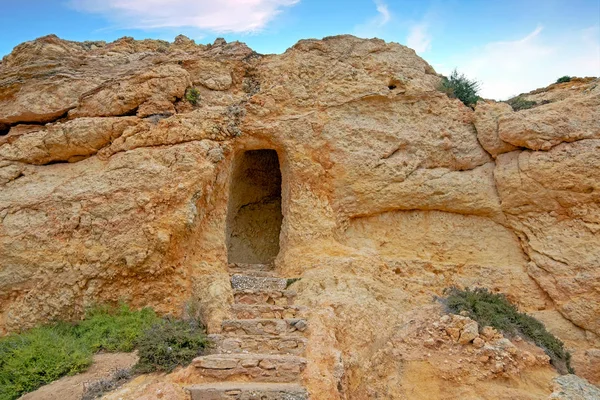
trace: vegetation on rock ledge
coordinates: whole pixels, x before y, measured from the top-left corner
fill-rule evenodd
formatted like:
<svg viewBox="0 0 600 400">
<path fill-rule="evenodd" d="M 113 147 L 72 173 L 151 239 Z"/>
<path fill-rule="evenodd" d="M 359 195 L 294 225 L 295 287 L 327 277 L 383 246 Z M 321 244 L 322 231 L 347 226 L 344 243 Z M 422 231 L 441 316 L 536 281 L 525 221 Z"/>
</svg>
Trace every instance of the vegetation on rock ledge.
<svg viewBox="0 0 600 400">
<path fill-rule="evenodd" d="M 513 111 L 517 111 L 524 110 L 547 104 L 551 102 L 550 100 L 543 100 L 540 102 L 524 99 L 523 95 L 519 95 L 512 98 L 505 102 L 510 105 L 513 109 Z"/>
<path fill-rule="evenodd" d="M 193 88 L 190 88 L 186 89 L 185 95 L 185 99 L 190 103 L 193 105 L 197 105 L 200 100 L 200 93 L 198 89 L 191 87 Z"/>
<path fill-rule="evenodd" d="M 506 101 L 513 109 L 514 111 L 518 111 L 532 108 L 538 105 L 539 104 L 535 101 L 528 100 L 520 96 L 516 96 Z"/>
<path fill-rule="evenodd" d="M 442 300 L 450 311 L 457 314 L 465 312 L 482 327 L 491 326 L 508 335 L 519 335 L 526 339 L 531 341 L 544 350 L 557 370 L 562 373 L 575 373 L 570 363 L 571 354 L 565 350 L 563 342 L 547 331 L 543 324 L 531 316 L 520 312 L 504 295 L 491 293 L 485 288 L 468 289 L 463 290 L 453 287 L 445 290 L 446 298 Z"/>
<path fill-rule="evenodd" d="M 443 77 L 438 87 L 440 91 L 447 94 L 451 98 L 457 98 L 463 102 L 467 106 L 471 107 L 475 105 L 480 98 L 478 94 L 480 84 L 477 81 L 468 79 L 464 74 L 459 74 L 455 68 L 449 77 Z"/>
</svg>

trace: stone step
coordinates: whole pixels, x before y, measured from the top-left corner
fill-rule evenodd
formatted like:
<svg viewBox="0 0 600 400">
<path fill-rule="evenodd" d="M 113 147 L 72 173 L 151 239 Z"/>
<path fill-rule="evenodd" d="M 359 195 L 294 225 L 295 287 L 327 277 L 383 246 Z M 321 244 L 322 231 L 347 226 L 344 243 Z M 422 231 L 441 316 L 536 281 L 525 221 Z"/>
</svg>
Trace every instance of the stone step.
<svg viewBox="0 0 600 400">
<path fill-rule="evenodd" d="M 249 270 L 237 268 L 230 268 L 229 271 L 230 275 L 238 274 L 259 277 L 271 277 L 275 278 L 279 277 L 279 275 L 275 270 L 271 271 L 253 270 Z"/>
<path fill-rule="evenodd" d="M 247 320 L 224 320 L 222 323 L 222 328 L 223 334 L 228 336 L 237 335 L 292 335 L 299 336 L 307 329 L 307 322 L 303 319 L 251 319 Z"/>
<path fill-rule="evenodd" d="M 230 271 L 234 272 L 238 272 L 243 274 L 247 273 L 248 274 L 252 274 L 256 272 L 265 272 L 270 273 L 275 271 L 274 265 L 270 264 L 257 264 L 235 263 L 230 263 L 228 266 Z"/>
<path fill-rule="evenodd" d="M 303 387 L 297 384 L 267 383 L 249 383 L 227 382 L 221 382 L 219 383 L 214 383 L 193 385 L 186 388 L 191 393 L 191 400 L 308 400 L 308 393 Z"/>
<path fill-rule="evenodd" d="M 274 267 L 272 266 L 260 264 L 229 264 L 229 270 L 230 274 L 239 274 L 252 276 L 269 277 L 279 277 Z"/>
<path fill-rule="evenodd" d="M 290 305 L 281 305 L 283 306 L 266 304 L 234 304 L 232 307 L 232 312 L 235 319 L 255 319 L 260 318 L 264 319 L 285 318 L 298 318 L 306 309 L 306 307 Z"/>
<path fill-rule="evenodd" d="M 192 364 L 204 379 L 224 380 L 239 379 L 247 379 L 257 382 L 295 382 L 299 381 L 302 371 L 306 368 L 306 359 L 301 357 L 290 355 L 254 354 L 214 354 L 195 358 L 192 362 Z"/>
<path fill-rule="evenodd" d="M 242 304 L 267 304 L 284 306 L 282 305 L 292 305 L 296 296 L 296 292 L 291 290 L 235 290 L 233 291 L 235 303 Z"/>
<path fill-rule="evenodd" d="M 261 277 L 238 274 L 233 274 L 231 277 L 231 285 L 234 290 L 277 290 L 282 291 L 286 289 L 287 285 L 287 279 L 271 277 Z"/>
<path fill-rule="evenodd" d="M 250 335 L 230 336 L 218 334 L 213 334 L 208 336 L 212 346 L 208 351 L 211 354 L 251 353 L 268 354 L 288 354 L 300 356 L 304 355 L 306 347 L 307 339 L 300 336 L 257 335 Z"/>
</svg>

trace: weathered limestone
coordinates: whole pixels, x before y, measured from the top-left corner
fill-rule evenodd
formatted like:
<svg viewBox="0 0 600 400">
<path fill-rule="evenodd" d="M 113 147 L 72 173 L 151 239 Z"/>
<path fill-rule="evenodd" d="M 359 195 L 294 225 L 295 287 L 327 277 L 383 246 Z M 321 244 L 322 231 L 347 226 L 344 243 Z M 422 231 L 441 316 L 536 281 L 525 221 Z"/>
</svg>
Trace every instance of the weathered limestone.
<svg viewBox="0 0 600 400">
<path fill-rule="evenodd" d="M 515 150 L 517 147 L 502 140 L 499 136 L 498 129 L 499 117 L 513 112 L 512 107 L 506 103 L 502 103 L 479 101 L 474 114 L 474 122 L 477 132 L 477 137 L 482 147 L 494 157 L 500 154 Z"/>
<path fill-rule="evenodd" d="M 165 101 L 172 102 L 177 98 L 182 98 L 189 83 L 189 73 L 184 69 L 175 65 L 160 65 L 140 74 L 118 77 L 113 81 L 108 81 L 91 91 L 81 94 L 78 106 L 69 112 L 69 118 L 113 116 L 118 115 L 125 115 L 133 112 L 147 101 L 155 101 L 157 95 Z"/>
<path fill-rule="evenodd" d="M 199 45 L 181 36 L 174 43 L 126 38 L 110 43 L 74 43 L 50 36 L 20 45 L 0 64 L 0 334 L 54 319 L 78 319 L 88 304 L 124 300 L 136 307 L 152 306 L 162 313 L 179 314 L 188 300 L 196 300 L 209 333 L 223 335 L 233 352 L 255 349 L 277 355 L 285 337 L 306 338 L 304 381 L 313 398 L 403 398 L 394 388 L 422 393 L 425 398 L 492 398 L 506 389 L 512 399 L 549 396 L 550 370 L 526 366 L 519 381 L 493 381 L 464 373 L 474 380 L 464 385 L 451 380 L 440 363 L 395 353 L 387 345 L 413 312 L 417 315 L 449 286 L 483 287 L 506 294 L 521 310 L 543 317 L 546 324 L 572 350 L 575 370 L 596 384 L 600 303 L 597 285 L 599 248 L 598 79 L 588 78 L 551 86 L 523 96 L 540 104 L 533 109 L 514 112 L 506 104 L 482 100 L 474 111 L 436 90 L 440 76 L 412 50 L 397 44 L 345 36 L 301 41 L 281 55 L 258 55 L 240 42 Z M 233 173 L 243 153 L 255 150 L 276 151 L 282 179 L 276 183 L 265 174 L 269 188 L 280 188 L 277 198 L 263 197 L 265 205 L 282 212 L 275 218 L 256 212 L 240 230 L 250 239 L 236 243 L 240 254 L 265 254 L 255 259 L 276 265 L 227 265 L 231 184 L 257 172 Z M 200 95 L 195 105 L 185 99 L 185 91 L 194 87 Z M 286 290 L 278 276 L 303 278 Z M 265 338 L 245 345 L 248 333 Z M 462 371 L 457 358 L 448 370 Z M 246 276 L 232 282 L 230 272 Z M 248 205 L 241 197 L 238 210 Z"/>
<path fill-rule="evenodd" d="M 255 335 L 240 335 L 234 336 L 214 334 L 209 336 L 214 346 L 210 351 L 217 354 L 238 353 L 283 354 L 304 355 L 306 344 L 306 338 L 299 336 L 285 336 L 277 335 L 271 336 L 263 335 L 259 336 Z"/>
<path fill-rule="evenodd" d="M 503 199 L 502 205 L 510 224 L 520 237 L 524 248 L 531 260 L 528 266 L 528 272 L 556 303 L 560 312 L 577 325 L 600 335 L 600 321 L 597 317 L 600 291 L 595 282 L 600 278 L 600 246 L 600 231 L 598 227 L 600 223 L 600 160 L 597 155 L 600 150 L 600 140 L 581 140 L 574 143 L 563 143 L 546 152 L 513 152 L 499 156 L 495 174 L 500 195 Z"/>
<path fill-rule="evenodd" d="M 308 394 L 305 389 L 298 385 L 294 384 L 266 384 L 244 383 L 220 383 L 205 385 L 190 386 L 188 389 L 191 394 L 193 400 L 252 400 L 256 399 L 267 400 L 308 400 Z"/>
<path fill-rule="evenodd" d="M 232 312 L 235 317 L 239 319 L 248 319 L 259 318 L 268 319 L 281 318 L 288 319 L 300 317 L 301 313 L 307 309 L 304 307 L 289 305 L 280 306 L 276 305 L 258 305 L 236 304 L 232 306 Z"/>
<path fill-rule="evenodd" d="M 296 292 L 292 290 L 285 290 L 281 291 L 275 290 L 237 290 L 233 292 L 234 299 L 237 303 L 250 305 L 251 304 L 256 304 L 265 303 L 274 305 L 283 306 L 292 304 L 293 300 L 296 296 Z"/>
<path fill-rule="evenodd" d="M 246 378 L 256 382 L 291 382 L 298 381 L 301 373 L 304 369 L 306 365 L 306 359 L 300 357 L 285 355 L 229 354 L 231 355 L 209 355 L 196 358 L 192 364 L 203 377 L 215 378 L 219 380 L 227 380 L 233 378 Z"/>
<path fill-rule="evenodd" d="M 304 329 L 305 321 L 301 319 L 254 319 L 250 320 L 223 320 L 223 332 L 226 334 L 256 334 L 260 335 L 264 334 L 271 335 L 295 335 L 300 334 Z"/>
<path fill-rule="evenodd" d="M 250 290 L 254 289 L 263 290 L 285 290 L 287 285 L 286 279 L 270 277 L 259 277 L 237 274 L 231 276 L 232 288 L 235 290 Z"/>
<path fill-rule="evenodd" d="M 273 269 L 272 265 L 266 264 L 251 264 L 229 263 L 229 271 L 233 274 L 242 274 L 250 276 L 263 277 L 277 277 L 278 275 Z"/>
<path fill-rule="evenodd" d="M 76 162 L 95 154 L 102 148 L 108 145 L 122 134 L 127 128 L 131 128 L 139 123 L 139 119 L 131 117 L 123 118 L 80 118 L 64 123 L 48 124 L 44 127 L 39 126 L 25 125 L 28 129 L 22 129 L 22 125 L 18 125 L 12 128 L 8 135 L 0 138 L 0 157 L 7 160 L 40 165 L 61 161 Z"/>
<path fill-rule="evenodd" d="M 244 315 L 235 320 L 224 320 L 222 324 L 223 334 L 211 335 L 212 347 L 209 354 L 194 359 L 185 382 L 205 382 L 203 385 L 188 386 L 188 390 L 192 393 L 192 397 L 203 395 L 220 399 L 225 394 L 238 398 L 255 398 L 259 395 L 261 399 L 287 399 L 306 398 L 307 390 L 297 385 L 288 390 L 283 387 L 271 387 L 272 383 L 291 383 L 300 382 L 302 372 L 306 369 L 307 361 L 304 357 L 307 342 L 302 333 L 308 328 L 304 319 L 265 319 L 260 315 Z M 244 288 L 245 293 L 268 290 L 282 283 L 280 289 L 286 289 L 286 279 L 267 277 L 255 277 L 239 274 L 232 274 L 231 283 L 233 289 Z M 239 388 L 217 389 L 206 382 L 238 380 L 256 382 L 268 382 L 268 385 L 251 385 L 243 384 Z M 265 302 L 254 305 L 234 304 L 233 309 L 240 307 L 258 309 L 285 309 L 285 307 L 271 305 Z M 272 267 L 257 266 L 252 268 L 248 265 L 249 269 L 274 272 Z M 235 265 L 236 270 L 241 266 Z"/>
<path fill-rule="evenodd" d="M 498 135 L 501 140 L 516 146 L 528 148 L 534 150 L 548 150 L 557 145 L 564 142 L 573 142 L 584 139 L 600 139 L 600 87 L 594 82 L 585 93 L 575 95 L 564 101 L 547 104 L 542 107 L 521 111 L 517 113 L 509 113 L 498 117 Z"/>
<path fill-rule="evenodd" d="M 581 378 L 575 375 L 564 375 L 554 379 L 556 389 L 549 398 L 549 400 L 592 400 L 600 398 L 600 389 Z"/>
</svg>

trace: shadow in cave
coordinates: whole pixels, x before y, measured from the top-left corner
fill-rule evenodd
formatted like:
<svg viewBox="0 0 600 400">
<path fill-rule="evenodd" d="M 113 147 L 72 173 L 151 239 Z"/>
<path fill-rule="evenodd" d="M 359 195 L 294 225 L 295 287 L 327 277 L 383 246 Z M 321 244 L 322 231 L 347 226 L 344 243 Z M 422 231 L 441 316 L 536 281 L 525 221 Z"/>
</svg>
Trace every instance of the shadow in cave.
<svg viewBox="0 0 600 400">
<path fill-rule="evenodd" d="M 228 261 L 232 263 L 268 263 L 273 261 L 279 252 L 279 237 L 282 223 L 281 198 L 281 173 L 278 156 L 276 150 L 248 150 L 238 156 L 234 164 L 231 182 L 227 222 L 227 239 Z"/>
</svg>

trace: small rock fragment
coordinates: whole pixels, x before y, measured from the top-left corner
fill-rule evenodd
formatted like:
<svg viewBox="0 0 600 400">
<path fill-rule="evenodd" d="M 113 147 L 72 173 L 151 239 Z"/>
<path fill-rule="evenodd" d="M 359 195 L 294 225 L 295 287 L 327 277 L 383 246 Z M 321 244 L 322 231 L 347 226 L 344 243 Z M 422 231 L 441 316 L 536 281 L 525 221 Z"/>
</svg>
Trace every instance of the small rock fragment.
<svg viewBox="0 0 600 400">
<path fill-rule="evenodd" d="M 470 343 L 472 341 L 479 336 L 478 329 L 478 325 L 476 321 L 469 321 L 463 328 L 460 335 L 459 342 L 459 343 L 464 344 Z"/>
</svg>

